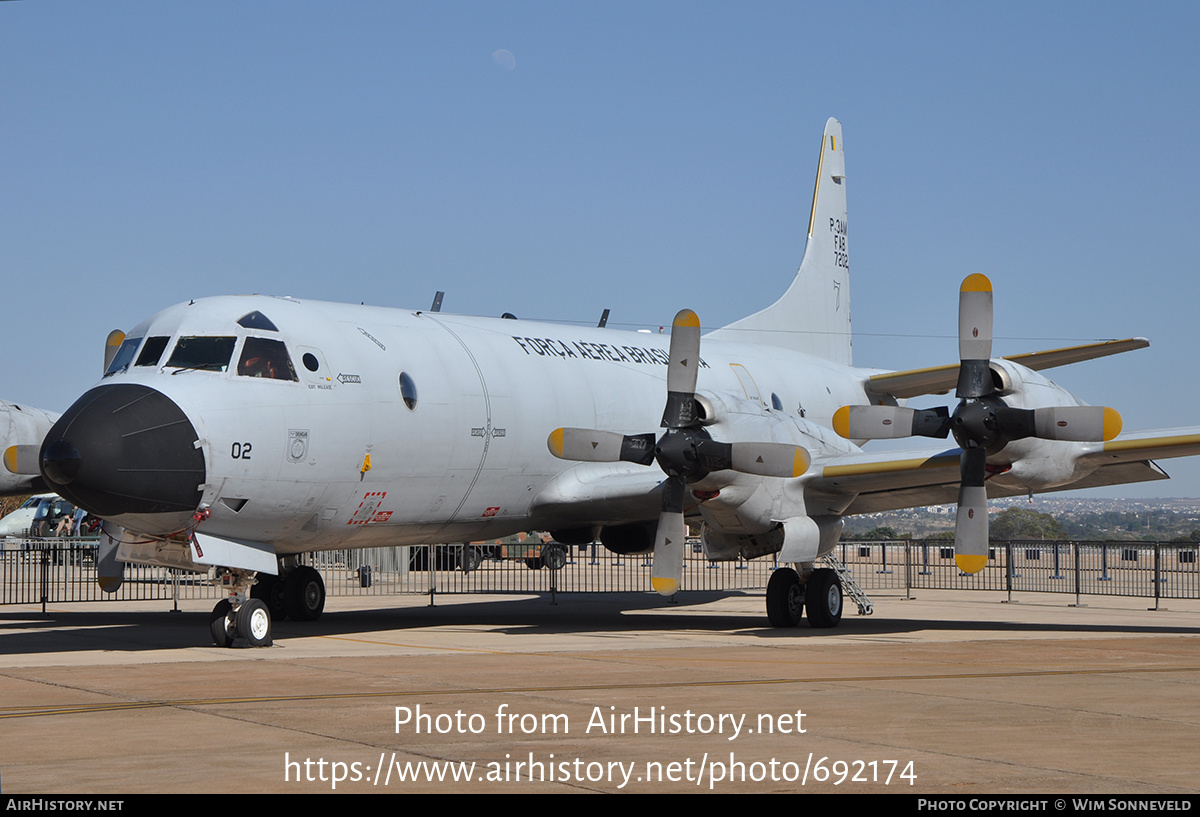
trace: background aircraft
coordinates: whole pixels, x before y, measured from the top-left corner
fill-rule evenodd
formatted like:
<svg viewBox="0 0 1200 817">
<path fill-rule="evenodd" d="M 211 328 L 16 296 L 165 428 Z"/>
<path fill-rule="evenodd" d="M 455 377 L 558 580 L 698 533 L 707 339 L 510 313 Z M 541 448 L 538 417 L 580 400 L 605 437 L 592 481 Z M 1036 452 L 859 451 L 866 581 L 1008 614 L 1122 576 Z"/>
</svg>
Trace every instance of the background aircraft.
<svg viewBox="0 0 1200 817">
<path fill-rule="evenodd" d="M 991 360 L 992 291 L 985 276 L 967 276 L 960 292 L 959 364 L 891 373 L 852 366 L 845 158 L 840 123 L 830 119 L 823 133 L 804 258 L 788 290 L 770 307 L 703 336 L 697 314 L 680 310 L 669 339 L 635 332 L 256 296 L 207 298 L 176 305 L 111 338 L 104 377 L 39 437 L 37 428 L 21 429 L 6 442 L 5 462 L 14 485 L 43 484 L 106 520 L 100 581 L 113 589 L 125 561 L 225 571 L 233 593 L 214 608 L 211 628 L 217 644 L 269 644 L 271 615 L 311 620 L 321 614 L 325 592 L 318 572 L 299 563 L 299 554 L 320 549 L 485 540 L 536 527 L 569 544 L 598 540 L 616 553 L 654 552 L 653 586 L 667 596 L 679 589 L 685 520 L 699 521 L 706 553 L 711 560 L 776 556 L 782 564 L 767 588 L 768 615 L 775 626 L 793 626 L 806 608 L 813 626 L 835 626 L 841 618 L 842 592 L 836 573 L 815 563 L 837 543 L 844 515 L 958 500 L 957 559 L 964 570 L 979 570 L 986 559 L 986 498 L 1166 478 L 1150 458 L 1200 454 L 1200 428 L 1117 436 L 1121 422 L 1115 410 L 1087 406 L 1038 371 L 1147 345 L 1138 338 Z M 961 447 L 873 454 L 858 447 L 868 437 L 949 436 Z M 901 399 L 954 389 L 961 402 L 954 412 L 904 409 Z"/>
</svg>

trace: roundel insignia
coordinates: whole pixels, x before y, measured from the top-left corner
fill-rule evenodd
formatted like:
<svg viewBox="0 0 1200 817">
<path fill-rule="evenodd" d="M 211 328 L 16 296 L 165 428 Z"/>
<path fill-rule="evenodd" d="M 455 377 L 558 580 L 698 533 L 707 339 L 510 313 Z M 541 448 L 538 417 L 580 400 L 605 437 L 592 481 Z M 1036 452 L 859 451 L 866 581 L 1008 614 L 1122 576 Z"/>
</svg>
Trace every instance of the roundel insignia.
<svg viewBox="0 0 1200 817">
<path fill-rule="evenodd" d="M 307 456 L 307 451 L 309 432 L 308 430 L 291 429 L 288 433 L 289 437 L 287 451 L 288 462 L 297 463 L 303 462 Z"/>
</svg>

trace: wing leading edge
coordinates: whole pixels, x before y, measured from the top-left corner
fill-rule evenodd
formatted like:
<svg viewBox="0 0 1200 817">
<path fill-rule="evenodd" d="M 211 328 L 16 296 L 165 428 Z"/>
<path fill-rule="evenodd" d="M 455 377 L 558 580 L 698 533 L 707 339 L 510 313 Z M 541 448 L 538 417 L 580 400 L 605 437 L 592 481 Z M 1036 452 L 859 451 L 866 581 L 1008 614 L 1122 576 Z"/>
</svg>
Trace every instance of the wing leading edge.
<svg viewBox="0 0 1200 817">
<path fill-rule="evenodd" d="M 929 505 L 955 503 L 958 493 L 960 448 L 854 454 L 827 460 L 815 466 L 803 480 L 808 491 L 832 497 L 853 497 L 847 504 L 831 502 L 844 515 L 880 512 Z M 1043 493 L 1167 479 L 1168 475 L 1152 460 L 1200 454 L 1200 426 L 1123 435 L 1107 443 L 1062 443 L 1072 447 L 1078 479 L 1038 491 Z M 1027 490 L 1024 486 L 1005 480 L 1001 472 L 987 481 L 987 496 L 994 498 L 1024 495 Z"/>
<path fill-rule="evenodd" d="M 955 388 L 959 371 L 959 363 L 934 367 L 882 373 L 871 376 L 867 384 L 867 392 L 876 395 L 890 395 L 902 399 L 928 394 L 946 393 Z M 1009 356 L 1002 359 L 1016 363 L 1032 370 L 1039 371 L 1148 347 L 1150 342 L 1143 338 L 1130 338 Z"/>
</svg>

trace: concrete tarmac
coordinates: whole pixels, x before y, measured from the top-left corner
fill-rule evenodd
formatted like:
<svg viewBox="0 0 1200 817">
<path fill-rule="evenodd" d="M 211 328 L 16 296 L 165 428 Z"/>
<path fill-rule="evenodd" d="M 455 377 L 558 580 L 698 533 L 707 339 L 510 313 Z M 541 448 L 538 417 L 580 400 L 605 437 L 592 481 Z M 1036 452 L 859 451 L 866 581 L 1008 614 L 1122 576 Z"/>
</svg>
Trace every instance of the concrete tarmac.
<svg viewBox="0 0 1200 817">
<path fill-rule="evenodd" d="M 1200 787 L 1200 602 L 1165 601 L 1166 610 L 1149 611 L 1147 599 L 1084 597 L 1085 607 L 1072 607 L 1073 596 L 1023 594 L 1011 604 L 1003 593 L 919 591 L 916 599 L 876 594 L 874 616 L 848 615 L 835 630 L 773 629 L 766 624 L 762 596 L 687 593 L 675 605 L 650 595 L 622 595 L 498 596 L 420 597 L 329 598 L 323 619 L 313 624 L 275 623 L 275 647 L 253 650 L 219 649 L 208 638 L 209 602 L 188 602 L 183 612 L 169 612 L 170 602 L 105 603 L 0 607 L 0 793 L 121 794 L 148 792 L 747 792 L 806 791 L 925 793 L 966 796 L 1005 793 L 1192 794 Z"/>
</svg>

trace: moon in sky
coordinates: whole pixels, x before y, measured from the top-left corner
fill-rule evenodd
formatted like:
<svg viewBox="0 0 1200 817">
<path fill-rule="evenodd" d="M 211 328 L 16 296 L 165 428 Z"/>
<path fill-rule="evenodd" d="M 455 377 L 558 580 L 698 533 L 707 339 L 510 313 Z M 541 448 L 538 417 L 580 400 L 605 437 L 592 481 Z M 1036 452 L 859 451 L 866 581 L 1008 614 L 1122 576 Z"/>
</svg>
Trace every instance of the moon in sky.
<svg viewBox="0 0 1200 817">
<path fill-rule="evenodd" d="M 506 49 L 499 49 L 491 53 L 492 60 L 498 65 L 508 71 L 513 71 L 516 66 L 516 61 L 512 52 Z"/>
</svg>

